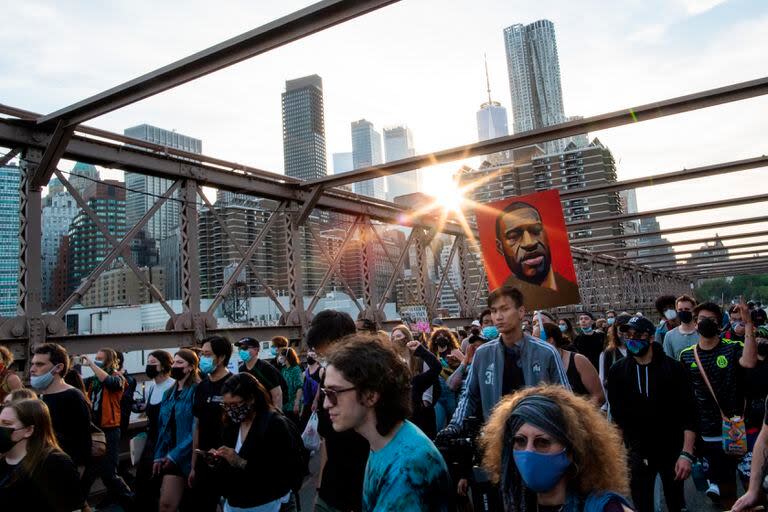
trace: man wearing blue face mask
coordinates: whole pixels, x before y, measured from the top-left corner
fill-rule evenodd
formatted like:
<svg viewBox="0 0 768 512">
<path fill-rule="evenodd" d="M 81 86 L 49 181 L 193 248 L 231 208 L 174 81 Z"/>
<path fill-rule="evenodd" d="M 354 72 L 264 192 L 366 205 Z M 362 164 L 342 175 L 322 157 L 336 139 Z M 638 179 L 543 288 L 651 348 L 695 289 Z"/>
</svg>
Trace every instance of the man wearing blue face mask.
<svg viewBox="0 0 768 512">
<path fill-rule="evenodd" d="M 653 498 L 656 475 L 661 476 L 668 512 L 679 512 L 684 506 L 683 484 L 691 472 L 696 434 L 696 406 L 691 384 L 684 366 L 666 355 L 661 346 L 653 341 L 656 328 L 652 322 L 643 317 L 633 317 L 619 328 L 624 337 L 628 356 L 616 362 L 609 370 L 606 388 L 612 417 L 621 430 L 628 450 L 632 498 L 638 512 L 652 512 L 654 508 Z"/>
<path fill-rule="evenodd" d="M 254 376 L 269 392 L 272 398 L 274 406 L 281 409 L 283 404 L 283 397 L 281 385 L 281 377 L 279 372 L 274 366 L 259 358 L 260 347 L 260 343 L 253 338 L 247 337 L 238 341 L 238 354 L 242 363 L 239 368 L 239 372 L 247 372 Z"/>
</svg>

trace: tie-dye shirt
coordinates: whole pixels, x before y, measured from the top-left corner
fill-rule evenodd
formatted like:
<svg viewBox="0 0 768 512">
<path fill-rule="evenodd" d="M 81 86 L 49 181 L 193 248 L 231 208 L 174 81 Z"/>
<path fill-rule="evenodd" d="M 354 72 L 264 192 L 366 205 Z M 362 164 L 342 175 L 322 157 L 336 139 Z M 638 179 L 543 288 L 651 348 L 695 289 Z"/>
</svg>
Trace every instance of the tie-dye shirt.
<svg viewBox="0 0 768 512">
<path fill-rule="evenodd" d="M 447 511 L 452 493 L 447 467 L 442 456 L 433 443 L 419 428 L 409 421 L 405 421 L 391 441 L 383 448 L 376 452 L 371 450 L 366 469 L 363 490 L 363 512 L 390 512 Z"/>
</svg>

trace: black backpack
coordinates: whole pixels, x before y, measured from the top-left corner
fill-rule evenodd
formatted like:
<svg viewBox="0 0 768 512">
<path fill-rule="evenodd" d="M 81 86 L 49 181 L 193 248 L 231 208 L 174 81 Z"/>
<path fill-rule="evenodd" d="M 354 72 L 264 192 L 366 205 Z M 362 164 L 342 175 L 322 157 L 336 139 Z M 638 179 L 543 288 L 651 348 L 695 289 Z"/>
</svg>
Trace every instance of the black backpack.
<svg viewBox="0 0 768 512">
<path fill-rule="evenodd" d="M 278 415 L 281 421 L 287 426 L 290 437 L 290 449 L 288 452 L 292 455 L 291 466 L 291 472 L 292 490 L 297 493 L 301 488 L 305 477 L 310 474 L 309 467 L 311 452 L 305 448 L 301 435 L 294 423 L 279 411 L 269 411 L 265 416 L 259 428 L 259 435 L 263 436 L 273 415 Z"/>
</svg>

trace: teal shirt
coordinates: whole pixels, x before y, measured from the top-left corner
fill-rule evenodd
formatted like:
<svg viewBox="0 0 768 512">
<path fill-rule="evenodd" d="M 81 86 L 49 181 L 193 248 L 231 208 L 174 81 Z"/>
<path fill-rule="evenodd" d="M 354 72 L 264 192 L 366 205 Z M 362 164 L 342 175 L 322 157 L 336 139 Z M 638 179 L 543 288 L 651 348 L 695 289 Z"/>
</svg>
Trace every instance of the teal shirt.
<svg viewBox="0 0 768 512">
<path fill-rule="evenodd" d="M 296 365 L 291 367 L 284 367 L 281 369 L 281 373 L 287 384 L 288 392 L 288 396 L 283 396 L 283 411 L 292 412 L 294 407 L 295 399 L 297 391 L 303 386 L 302 375 L 302 370 L 300 366 Z"/>
<path fill-rule="evenodd" d="M 442 456 L 429 438 L 417 427 L 409 421 L 405 421 L 391 441 L 383 448 L 377 452 L 371 451 L 366 468 L 363 490 L 363 512 L 389 512 L 448 511 L 450 498 L 453 494 L 447 468 Z"/>
</svg>

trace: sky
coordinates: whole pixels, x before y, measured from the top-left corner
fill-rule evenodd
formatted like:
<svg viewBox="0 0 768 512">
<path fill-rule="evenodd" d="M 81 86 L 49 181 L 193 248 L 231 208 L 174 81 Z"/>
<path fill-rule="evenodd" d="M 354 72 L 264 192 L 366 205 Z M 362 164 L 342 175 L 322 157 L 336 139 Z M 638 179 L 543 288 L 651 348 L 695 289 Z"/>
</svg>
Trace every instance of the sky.
<svg viewBox="0 0 768 512">
<path fill-rule="evenodd" d="M 549 19 L 555 23 L 566 115 L 594 115 L 768 75 L 768 3 L 763 0 L 627 0 L 619 1 L 406 0 L 90 121 L 89 125 L 122 133 L 126 127 L 147 123 L 203 139 L 203 153 L 283 173 L 280 97 L 286 80 L 312 74 L 323 77 L 329 170 L 332 152 L 351 151 L 350 122 L 365 117 L 378 128 L 406 123 L 413 131 L 417 154 L 476 142 L 475 112 L 486 98 L 483 54 L 487 56 L 493 98 L 511 110 L 502 32 L 507 25 Z M 256 2 L 233 0 L 227 2 L 63 1 L 27 0 L 6 5 L 4 30 L 0 33 L 0 102 L 42 113 L 49 113 L 310 4 L 306 1 Z M 764 97 L 594 133 L 615 155 L 620 180 L 766 154 L 768 99 Z M 640 211 L 768 193 L 765 168 L 637 190 Z M 662 228 L 762 215 L 768 211 L 765 203 L 659 218 Z M 426 191 L 435 190 L 461 163 L 425 170 Z M 719 229 L 721 235 L 768 229 L 768 224 Z M 705 231 L 669 236 L 673 241 L 714 234 Z"/>
</svg>

